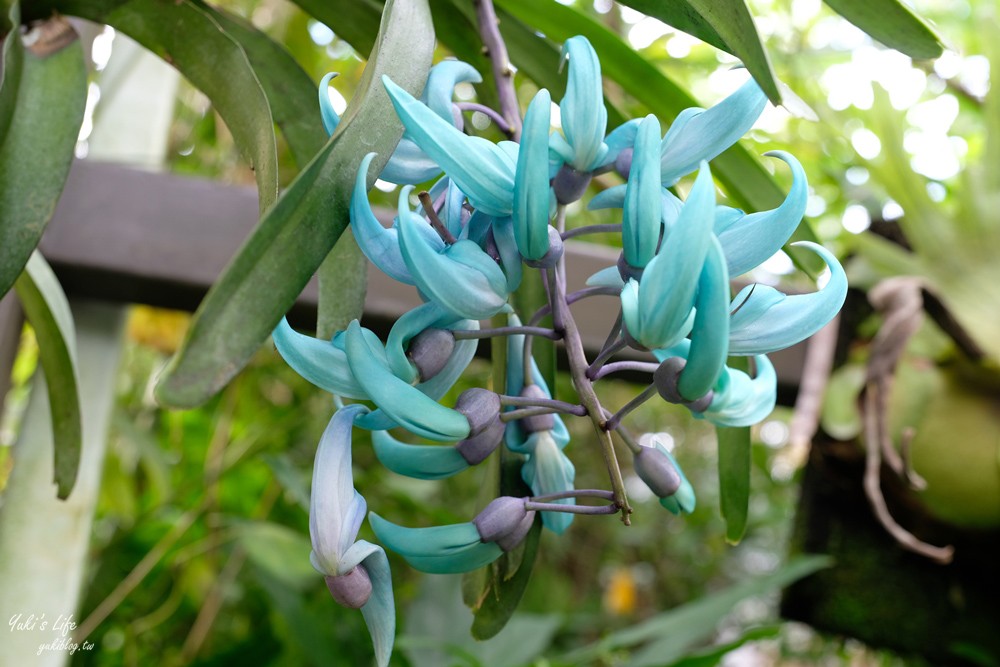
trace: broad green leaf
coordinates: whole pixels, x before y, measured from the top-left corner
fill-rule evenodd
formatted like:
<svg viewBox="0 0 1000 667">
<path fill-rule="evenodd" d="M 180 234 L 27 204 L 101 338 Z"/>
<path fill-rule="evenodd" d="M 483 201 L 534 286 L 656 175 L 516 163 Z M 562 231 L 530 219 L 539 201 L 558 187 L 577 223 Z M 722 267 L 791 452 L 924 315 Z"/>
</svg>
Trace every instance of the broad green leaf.
<svg viewBox="0 0 1000 667">
<path fill-rule="evenodd" d="M 371 53 L 376 42 L 380 26 L 380 16 L 382 12 L 382 3 L 375 0 L 292 0 L 303 10 L 330 28 L 337 36 L 346 41 L 363 56 Z M 421 40 L 426 39 L 428 35 L 415 35 L 414 39 Z M 433 40 L 434 35 L 430 32 L 429 37 Z"/>
<path fill-rule="evenodd" d="M 210 11 L 192 0 L 164 2 L 157 0 L 108 0 L 98 3 L 81 0 L 40 0 L 29 5 L 37 18 L 53 11 L 110 25 L 126 34 L 172 65 L 209 98 L 231 132 L 237 145 L 249 161 L 256 178 L 261 213 L 271 207 L 278 195 L 278 178 L 274 124 L 266 97 L 245 53 L 238 43 L 223 30 Z"/>
<path fill-rule="evenodd" d="M 71 26 L 63 19 L 55 19 L 49 26 L 56 29 L 52 40 L 35 42 L 30 48 L 25 48 L 17 31 L 9 32 L 4 42 L 4 77 L 0 93 L 0 239 L 0 296 L 7 292 L 21 273 L 53 214 L 67 178 L 84 112 L 87 92 L 82 48 Z M 10 18 L 17 20 L 17 4 Z"/>
<path fill-rule="evenodd" d="M 745 532 L 748 518 L 750 483 L 751 446 L 749 427 L 718 427 L 717 431 L 718 439 L 718 465 L 721 514 L 726 523 L 726 540 L 731 544 L 738 544 Z"/>
<path fill-rule="evenodd" d="M 244 19 L 225 11 L 206 8 L 226 33 L 242 47 L 265 93 L 273 119 L 282 132 L 299 167 L 304 167 L 326 142 L 327 136 L 322 126 L 317 102 L 316 85 L 285 48 L 255 28 Z"/>
<path fill-rule="evenodd" d="M 709 648 L 695 654 L 684 657 L 670 664 L 670 667 L 714 667 L 719 664 L 724 656 L 749 642 L 779 637 L 781 626 L 775 625 L 751 628 L 745 631 L 736 639 L 727 643 Z"/>
<path fill-rule="evenodd" d="M 245 549 L 251 561 L 290 589 L 301 591 L 320 583 L 320 576 L 311 566 L 307 557 L 311 548 L 309 539 L 302 534 L 280 524 L 262 521 L 248 521 L 235 525 L 234 531 L 239 544 Z"/>
<path fill-rule="evenodd" d="M 730 613 L 735 605 L 746 598 L 763 595 L 784 587 L 819 570 L 832 565 L 832 559 L 826 556 L 810 555 L 796 557 L 773 573 L 745 581 L 660 614 L 622 630 L 610 633 L 597 642 L 560 657 L 557 662 L 571 664 L 587 664 L 610 651 L 638 646 L 649 642 L 644 648 L 635 652 L 628 666 L 661 665 L 682 657 L 690 648 L 708 639 L 715 633 L 718 623 Z"/>
<path fill-rule="evenodd" d="M 51 269 L 36 250 L 30 257 L 24 270 L 14 285 L 26 317 L 34 330 L 38 342 L 39 358 L 45 376 L 50 406 L 54 440 L 54 481 L 57 486 L 57 496 L 64 500 L 70 495 L 76 480 L 81 455 L 82 431 L 76 358 L 76 342 L 72 316 L 67 299 Z"/>
<path fill-rule="evenodd" d="M 336 332 L 345 330 L 352 320 L 361 318 L 363 313 L 367 284 L 368 261 L 358 246 L 350 229 L 346 229 L 318 270 L 319 290 L 319 300 L 317 330 L 318 337 L 329 340 Z"/>
<path fill-rule="evenodd" d="M 904 3 L 897 0 L 824 0 L 828 6 L 849 21 L 878 41 L 915 59 L 934 59 L 942 54 L 943 48 L 938 36 L 925 22 L 911 11 Z"/>
<path fill-rule="evenodd" d="M 348 225 L 350 194 L 359 163 L 368 151 L 378 152 L 376 172 L 384 165 L 403 131 L 381 84 L 383 73 L 413 93 L 419 92 L 429 70 L 434 41 L 430 15 L 426 1 L 387 2 L 376 49 L 357 91 L 330 141 L 292 183 L 274 207 L 267 212 L 200 306 L 184 343 L 157 387 L 157 395 L 162 402 L 180 407 L 197 405 L 219 390 L 243 366 L 290 307 Z"/>
<path fill-rule="evenodd" d="M 705 20 L 697 10 L 688 2 L 674 2 L 667 0 L 621 0 L 622 3 L 648 16 L 654 17 L 715 47 L 728 52 L 734 53 L 730 47 L 709 22 Z"/>
<path fill-rule="evenodd" d="M 686 4 L 690 5 L 720 36 L 730 48 L 731 52 L 740 59 L 771 101 L 777 105 L 781 103 L 781 93 L 772 71 L 768 57 L 747 6 L 743 0 L 686 0 Z"/>
</svg>

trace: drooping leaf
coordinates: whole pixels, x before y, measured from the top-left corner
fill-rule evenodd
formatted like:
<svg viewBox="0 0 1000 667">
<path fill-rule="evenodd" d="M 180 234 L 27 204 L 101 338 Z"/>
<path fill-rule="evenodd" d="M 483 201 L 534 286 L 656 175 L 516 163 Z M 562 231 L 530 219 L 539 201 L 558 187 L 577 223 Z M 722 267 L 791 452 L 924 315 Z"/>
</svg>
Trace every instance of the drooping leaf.
<svg viewBox="0 0 1000 667">
<path fill-rule="evenodd" d="M 361 318 L 363 312 L 367 285 L 368 261 L 360 249 L 350 230 L 346 230 L 318 269 L 319 291 L 317 334 L 320 338 L 328 339 L 338 331 L 344 330 L 352 320 Z"/>
<path fill-rule="evenodd" d="M 183 346 L 158 385 L 157 396 L 165 403 L 180 406 L 196 405 L 215 393 L 244 365 L 289 308 L 348 224 L 350 193 L 360 160 L 370 150 L 378 152 L 376 173 L 384 165 L 403 130 L 380 83 L 382 74 L 390 74 L 394 81 L 417 93 L 429 70 L 433 46 L 433 28 L 425 1 L 387 2 L 378 40 L 380 47 L 369 62 L 359 88 L 330 141 L 292 183 L 277 204 L 266 215 L 202 303 Z"/>
<path fill-rule="evenodd" d="M 40 361 L 45 377 L 49 400 L 54 440 L 54 479 L 59 499 L 66 499 L 72 490 L 78 473 L 82 443 L 82 429 L 77 372 L 75 331 L 68 301 L 52 270 L 36 250 L 30 257 L 24 271 L 15 283 L 15 288 L 27 319 L 34 329 L 38 344 Z"/>
<path fill-rule="evenodd" d="M 676 2 L 661 0 L 622 0 L 622 3 L 648 16 L 654 17 L 715 47 L 733 54 L 733 51 L 712 25 L 688 2 Z"/>
<path fill-rule="evenodd" d="M 829 7 L 878 41 L 915 59 L 934 59 L 942 54 L 943 48 L 939 38 L 932 28 L 903 3 L 898 0 L 824 0 Z"/>
<path fill-rule="evenodd" d="M 36 28 L 44 36 L 26 49 L 16 29 L 9 32 L 3 44 L 4 77 L 0 91 L 0 296 L 7 292 L 21 273 L 53 214 L 67 177 L 84 112 L 87 93 L 83 52 L 75 32 L 65 19 L 55 19 L 46 25 L 46 31 Z M 11 9 L 12 24 L 19 21 L 18 4 Z"/>
<path fill-rule="evenodd" d="M 826 556 L 810 555 L 796 557 L 773 573 L 745 581 L 660 614 L 622 630 L 610 633 L 597 642 L 560 657 L 558 662 L 568 664 L 585 664 L 610 651 L 647 644 L 633 653 L 629 667 L 649 667 L 666 664 L 681 657 L 692 647 L 712 636 L 719 622 L 732 611 L 733 607 L 743 599 L 768 593 L 786 586 L 832 564 L 832 559 Z"/>
<path fill-rule="evenodd" d="M 717 427 L 718 445 L 718 457 L 721 513 L 726 523 L 726 540 L 732 544 L 737 544 L 742 538 L 746 529 L 749 504 L 751 448 L 749 427 Z"/>
</svg>

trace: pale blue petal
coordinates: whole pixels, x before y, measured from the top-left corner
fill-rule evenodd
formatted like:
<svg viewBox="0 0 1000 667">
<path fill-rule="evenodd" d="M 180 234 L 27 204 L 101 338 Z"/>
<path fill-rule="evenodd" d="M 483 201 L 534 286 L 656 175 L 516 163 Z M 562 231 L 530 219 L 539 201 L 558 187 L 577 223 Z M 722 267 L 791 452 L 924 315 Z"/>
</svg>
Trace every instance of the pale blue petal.
<svg viewBox="0 0 1000 667">
<path fill-rule="evenodd" d="M 436 177 L 442 173 L 442 168 L 424 152 L 420 148 L 416 143 L 404 137 L 400 140 L 379 176 L 384 181 L 397 184 L 417 184 L 425 182 Z"/>
<path fill-rule="evenodd" d="M 414 568 L 428 573 L 441 574 L 464 572 L 477 569 L 495 560 L 503 553 L 497 543 L 483 543 L 474 524 L 470 522 L 466 523 L 424 528 L 406 528 L 392 523 L 371 512 L 369 521 L 378 539 L 390 549 L 399 554 Z"/>
<path fill-rule="evenodd" d="M 453 445 L 415 445 L 402 442 L 393 437 L 386 431 L 374 431 L 371 436 L 376 456 L 385 467 L 399 474 L 414 478 L 429 480 L 446 478 L 469 468 L 469 464 Z"/>
<path fill-rule="evenodd" d="M 635 143 L 636 135 L 641 119 L 631 119 L 616 128 L 609 133 L 604 141 L 608 148 L 608 151 L 598 166 L 603 166 L 611 163 L 615 161 L 623 150 L 632 149 Z"/>
<path fill-rule="evenodd" d="M 695 170 L 700 162 L 711 160 L 735 143 L 751 128 L 766 106 L 767 98 L 756 82 L 752 78 L 734 93 L 706 111 L 699 113 L 681 114 L 675 122 L 675 126 L 683 119 L 683 123 L 676 131 L 673 126 L 664 138 L 661 152 L 662 176 L 664 185 L 672 185 L 681 177 Z"/>
<path fill-rule="evenodd" d="M 789 238 L 798 226 L 805 212 L 808 195 L 808 186 L 805 173 L 800 164 L 793 156 L 783 151 L 774 151 L 766 154 L 779 158 L 788 164 L 793 174 L 792 187 L 782 204 L 775 209 L 754 213 L 735 220 L 727 220 L 723 217 L 724 228 L 720 230 L 719 212 L 716 213 L 716 233 L 725 253 L 730 276 L 740 275 L 754 268 L 774 255 Z"/>
<path fill-rule="evenodd" d="M 453 104 L 452 100 L 455 86 L 461 83 L 481 83 L 482 77 L 474 67 L 464 62 L 455 60 L 444 60 L 431 68 L 422 94 L 421 99 L 431 110 L 444 120 L 452 122 L 453 116 Z"/>
<path fill-rule="evenodd" d="M 569 62 L 569 71 L 565 95 L 560 103 L 561 121 L 566 140 L 573 150 L 573 158 L 568 160 L 573 167 L 581 171 L 590 171 L 602 161 L 608 150 L 603 141 L 607 124 L 607 113 L 604 103 L 600 63 L 596 53 L 587 39 L 581 35 L 567 39 L 562 48 L 562 59 Z"/>
<path fill-rule="evenodd" d="M 318 564 L 326 575 L 342 574 L 340 560 L 355 540 L 366 510 L 365 499 L 354 489 L 351 462 L 351 433 L 355 417 L 367 411 L 366 407 L 356 404 L 339 409 L 332 417 L 320 440 L 316 453 L 313 470 L 309 520 L 314 564 Z"/>
<path fill-rule="evenodd" d="M 611 266 L 596 272 L 587 279 L 586 284 L 588 286 L 609 287 L 621 290 L 625 284 L 621 277 L 620 271 L 617 266 Z"/>
<path fill-rule="evenodd" d="M 722 249 L 717 239 L 713 236 L 700 274 L 695 305 L 696 312 L 691 333 L 691 344 L 685 368 L 681 371 L 678 381 L 678 390 L 682 397 L 690 401 L 699 399 L 712 389 L 723 370 L 727 356 L 729 329 L 729 281 Z"/>
<path fill-rule="evenodd" d="M 331 102 L 329 94 L 329 83 L 339 73 L 328 73 L 323 78 L 319 86 L 318 93 L 321 116 L 324 127 L 328 135 L 332 135 L 340 121 L 340 117 L 334 109 Z"/>
<path fill-rule="evenodd" d="M 764 419 L 773 411 L 776 401 L 776 375 L 772 364 L 765 355 L 756 355 L 755 359 L 756 375 L 752 380 L 746 373 L 738 370 L 727 368 L 716 388 L 712 403 L 701 416 L 718 426 L 729 427 L 749 426 L 758 423 Z"/>
<path fill-rule="evenodd" d="M 438 182 L 446 182 L 447 194 L 444 202 L 444 206 L 439 215 L 451 233 L 457 237 L 461 237 L 465 227 L 465 223 L 468 219 L 468 212 L 464 210 L 465 195 L 457 185 L 450 179 L 446 177 Z"/>
<path fill-rule="evenodd" d="M 730 207 L 723 205 L 717 205 L 714 222 L 714 232 L 717 236 L 721 235 L 725 232 L 733 225 L 747 216 L 743 210 Z"/>
<path fill-rule="evenodd" d="M 410 340 L 428 328 L 446 328 L 458 320 L 435 303 L 426 303 L 407 312 L 398 319 L 391 328 L 385 347 L 390 369 L 395 376 L 410 384 L 414 383 L 418 378 L 418 371 L 406 354 L 406 349 Z"/>
<path fill-rule="evenodd" d="M 532 434 L 529 438 L 531 452 L 522 469 L 522 478 L 535 495 L 563 492 L 574 489 L 575 468 L 554 438 L 551 432 L 544 431 Z M 572 522 L 574 516 L 568 513 L 554 512 L 541 512 L 543 525 L 558 534 L 562 534 Z M 574 505 L 576 500 L 569 498 L 552 502 L 559 504 Z"/>
<path fill-rule="evenodd" d="M 517 245 L 513 221 L 511 218 L 496 218 L 493 224 L 494 239 L 501 259 L 506 280 L 506 293 L 512 293 L 520 286 L 523 276 L 522 256 Z"/>
<path fill-rule="evenodd" d="M 715 206 L 715 187 L 707 163 L 703 163 L 691 192 L 682 209 L 677 221 L 667 233 L 658 254 L 647 266 L 639 284 L 638 295 L 638 317 L 640 325 L 637 331 L 633 329 L 634 313 L 628 322 L 629 333 L 649 349 L 671 345 L 684 336 L 683 327 L 691 316 L 697 282 L 693 277 L 700 274 L 712 235 L 712 223 Z M 625 306 L 625 291 L 621 298 Z"/>
<path fill-rule="evenodd" d="M 831 271 L 830 279 L 823 289 L 813 293 L 787 296 L 772 287 L 761 285 L 747 286 L 732 300 L 731 309 L 737 311 L 731 316 L 730 333 L 730 355 L 757 355 L 784 349 L 811 336 L 824 326 L 838 313 L 844 302 L 847 290 L 847 279 L 842 267 L 833 254 L 818 244 L 807 242 L 793 244 L 807 247 L 821 256 Z"/>
<path fill-rule="evenodd" d="M 400 211 L 399 229 L 401 246 L 404 260 L 417 286 L 422 293 L 449 312 L 466 319 L 486 319 L 500 311 L 507 302 L 507 283 L 506 278 L 496 262 L 475 243 L 468 240 L 460 240 L 439 252 L 426 242 L 417 227 L 426 225 L 419 216 Z"/>
<path fill-rule="evenodd" d="M 588 204 L 588 210 L 595 210 L 611 208 L 623 208 L 627 185 L 621 185 L 613 186 L 593 196 Z M 675 195 L 667 189 L 663 188 L 660 192 L 661 200 L 661 219 L 668 230 L 677 220 L 684 203 Z"/>
<path fill-rule="evenodd" d="M 637 133 L 634 152 L 623 204 L 623 218 L 622 237 L 624 256 L 629 265 L 643 269 L 656 254 L 660 237 L 662 212 L 659 156 L 660 126 L 655 116 L 649 115 L 642 122 Z"/>
<path fill-rule="evenodd" d="M 295 332 L 283 317 L 271 335 L 278 351 L 286 362 L 301 376 L 316 386 L 333 394 L 356 399 L 367 399 L 368 395 L 356 380 L 351 372 L 346 353 L 343 349 L 332 341 L 322 340 Z"/>
<path fill-rule="evenodd" d="M 513 215 L 515 238 L 520 254 L 528 260 L 539 260 L 549 251 L 548 237 L 550 192 L 548 172 L 548 142 L 550 122 L 551 99 L 547 90 L 542 89 L 535 95 L 525 115 L 514 187 L 514 208 Z"/>
<path fill-rule="evenodd" d="M 469 435 L 469 424 L 464 415 L 441 405 L 418 389 L 403 381 L 390 372 L 384 349 L 376 336 L 361 327 L 356 320 L 349 325 L 345 338 L 345 346 L 352 372 L 376 405 L 394 422 L 421 437 L 439 441 L 455 441 L 463 439 Z"/>
<path fill-rule="evenodd" d="M 638 338 L 643 329 L 643 322 L 639 300 L 640 298 L 640 287 L 639 282 L 634 279 L 629 279 L 622 289 L 620 296 L 624 327 L 634 338 Z M 655 345 L 651 347 L 663 347 Z M 651 262 L 652 266 L 656 262 Z"/>
<path fill-rule="evenodd" d="M 361 609 L 372 640 L 378 667 L 387 667 L 393 648 L 395 632 L 395 611 L 390 569 L 387 557 L 382 548 L 362 540 L 354 544 L 347 555 L 350 561 L 356 561 L 364 567 L 372 584 L 372 595 Z"/>
<path fill-rule="evenodd" d="M 515 163 L 504 149 L 482 138 L 467 136 L 394 83 L 387 76 L 383 76 L 383 83 L 410 138 L 448 174 L 466 194 L 475 207 L 491 215 L 506 216 L 512 212 Z"/>
</svg>

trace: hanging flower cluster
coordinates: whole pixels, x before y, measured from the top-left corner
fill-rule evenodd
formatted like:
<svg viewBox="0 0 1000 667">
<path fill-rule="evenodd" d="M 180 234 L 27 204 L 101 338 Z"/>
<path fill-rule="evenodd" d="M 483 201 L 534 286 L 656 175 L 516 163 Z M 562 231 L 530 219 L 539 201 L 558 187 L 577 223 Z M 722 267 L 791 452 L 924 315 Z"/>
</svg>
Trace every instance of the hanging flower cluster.
<svg viewBox="0 0 1000 667">
<path fill-rule="evenodd" d="M 526 110 L 521 140 L 495 143 L 464 133 L 462 115 L 451 94 L 458 83 L 480 81 L 479 73 L 463 62 L 445 61 L 432 68 L 421 99 L 416 99 L 386 77 L 383 82 L 406 132 L 380 177 L 403 186 L 392 228 L 382 226 L 369 207 L 367 185 L 373 153 L 362 160 L 350 206 L 354 237 L 369 260 L 393 279 L 416 287 L 425 303 L 399 318 L 385 342 L 355 321 L 328 341 L 297 334 L 283 320 L 272 336 L 281 355 L 304 378 L 338 397 L 338 405 L 316 453 L 310 513 L 313 565 L 323 576 L 335 601 L 363 612 L 380 666 L 390 659 L 395 623 L 388 562 L 382 548 L 356 538 L 367 511 L 364 498 L 354 489 L 351 468 L 351 429 L 370 429 L 377 459 L 400 475 L 439 480 L 481 463 L 500 446 L 523 456 L 522 477 L 534 496 L 497 498 L 467 524 L 408 529 L 370 512 L 367 519 L 380 542 L 426 573 L 456 573 L 480 568 L 519 545 L 539 514 L 545 528 L 562 534 L 575 515 L 629 512 L 611 439 L 616 436 L 632 451 L 635 472 L 674 514 L 693 511 L 696 494 L 670 452 L 660 442 L 641 446 L 622 423 L 632 409 L 655 395 L 719 426 L 746 426 L 764 419 L 775 405 L 776 378 L 766 354 L 793 345 L 817 331 L 841 308 L 847 289 L 843 270 L 831 253 L 816 244 L 803 244 L 823 259 L 831 272 L 827 286 L 813 293 L 789 296 L 764 285 L 749 286 L 730 300 L 729 277 L 743 274 L 773 255 L 788 239 L 804 215 L 808 184 L 799 162 L 786 152 L 771 153 L 790 167 L 794 182 L 784 203 L 772 210 L 750 214 L 717 204 L 709 163 L 753 125 L 767 101 L 753 80 L 711 109 L 685 109 L 664 134 L 656 116 L 632 120 L 607 133 L 599 60 L 585 37 L 574 37 L 563 45 L 569 80 L 559 107 L 562 133 L 551 131 L 551 95 L 540 89 Z M 566 292 L 563 243 L 568 236 L 620 229 L 623 251 L 617 264 L 592 276 L 584 290 Z M 591 419 L 608 463 L 612 490 L 574 490 L 574 466 L 565 451 L 570 439 L 563 418 L 570 415 Z M 481 388 L 466 390 L 451 408 L 438 403 L 470 363 L 481 338 L 507 337 L 507 370 L 503 395 Z M 598 295 L 617 295 L 621 304 L 604 349 L 592 360 L 585 354 L 569 304 Z M 580 403 L 555 400 L 531 357 L 531 340 L 540 335 L 563 343 Z M 565 231 L 566 206 L 582 198 L 594 174 L 615 171 L 626 181 L 591 198 L 589 208 L 620 208 L 621 223 Z M 649 373 L 650 386 L 616 412 L 603 408 L 592 385 L 620 369 Z M 527 270 L 541 271 L 549 303 L 536 313 L 516 313 L 509 300 Z M 326 96 L 327 77 L 319 89 L 324 122 L 331 133 L 339 121 Z M 442 445 L 408 444 L 388 433 L 398 427 Z M 753 357 L 754 376 L 726 365 L 729 354 Z M 669 188 L 697 169 L 691 192 L 683 202 Z M 615 361 L 614 356 L 627 347 L 649 354 L 649 362 Z M 415 211 L 410 205 L 414 185 L 437 178 Z M 482 329 L 480 320 L 502 317 L 504 326 Z M 575 504 L 581 498 L 604 500 L 604 505 Z M 550 314 L 553 327 L 538 326 Z"/>
</svg>

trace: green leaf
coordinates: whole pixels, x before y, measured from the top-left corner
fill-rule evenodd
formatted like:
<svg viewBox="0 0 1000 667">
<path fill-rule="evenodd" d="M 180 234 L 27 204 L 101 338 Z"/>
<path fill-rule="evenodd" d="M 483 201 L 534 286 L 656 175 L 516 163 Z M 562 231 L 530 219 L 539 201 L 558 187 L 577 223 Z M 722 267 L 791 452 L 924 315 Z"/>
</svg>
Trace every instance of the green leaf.
<svg viewBox="0 0 1000 667">
<path fill-rule="evenodd" d="M 292 0 L 303 10 L 326 25 L 362 55 L 371 53 L 376 42 L 380 27 L 380 18 L 382 11 L 382 3 L 372 0 Z"/>
<path fill-rule="evenodd" d="M 776 105 L 781 104 L 781 93 L 773 74 L 769 60 L 746 4 L 741 0 L 686 0 L 686 4 L 690 5 L 707 23 L 711 25 L 730 48 L 733 54 L 740 59 L 771 101 Z"/>
<path fill-rule="evenodd" d="M 745 533 L 748 517 L 750 487 L 751 455 L 750 427 L 717 427 L 718 449 L 718 470 L 720 490 L 720 507 L 722 516 L 726 523 L 726 540 L 733 545 L 739 543 Z M 733 369 L 748 371 L 748 361 L 746 357 L 730 358 L 729 364 Z"/>
<path fill-rule="evenodd" d="M 622 630 L 611 633 L 592 645 L 581 648 L 559 658 L 558 661 L 570 664 L 588 664 L 596 658 L 615 650 L 634 647 L 650 642 L 634 653 L 629 667 L 661 665 L 680 658 L 690 649 L 713 635 L 719 622 L 729 614 L 734 606 L 744 599 L 769 593 L 831 565 L 833 561 L 828 556 L 810 555 L 796 557 L 773 573 L 745 581 L 660 614 Z"/>
<path fill-rule="evenodd" d="M 747 629 L 736 639 L 723 645 L 719 645 L 680 659 L 670 664 L 670 667 L 714 667 L 719 664 L 724 656 L 749 642 L 775 638 L 780 635 L 781 625 L 771 625 Z"/>
<path fill-rule="evenodd" d="M 308 556 L 311 546 L 309 539 L 303 535 L 283 525 L 262 521 L 247 521 L 235 525 L 235 534 L 239 544 L 245 549 L 250 560 L 290 589 L 301 591 L 319 583 L 320 577 L 310 564 Z"/>
<path fill-rule="evenodd" d="M 285 48 L 257 29 L 244 19 L 225 11 L 205 7 L 228 35 L 237 41 L 244 51 L 265 93 L 273 119 L 282 132 L 299 167 L 304 167 L 327 141 L 327 136 L 322 126 L 317 99 L 317 86 Z"/>
<path fill-rule="evenodd" d="M 319 301 L 317 331 L 318 338 L 329 339 L 337 332 L 345 330 L 352 320 L 361 318 L 363 313 L 367 286 L 368 261 L 357 244 L 350 229 L 343 233 L 333 249 L 321 265 L 318 272 L 319 288 Z"/>
<path fill-rule="evenodd" d="M 208 9 L 192 0 L 161 1 L 157 0 L 107 0 L 97 3 L 84 0 L 42 0 L 31 3 L 31 10 L 41 16 L 52 11 L 108 24 L 126 34 L 172 65 L 209 98 L 231 132 L 237 145 L 249 161 L 256 178 L 261 213 L 271 207 L 278 195 L 278 176 L 274 124 L 266 97 L 245 53 L 238 43 L 224 31 Z"/>
<path fill-rule="evenodd" d="M 846 19 L 878 41 L 915 59 L 935 59 L 943 53 L 943 47 L 937 34 L 920 18 L 916 15 L 903 3 L 898 0 L 824 0 L 828 6 Z"/>
<path fill-rule="evenodd" d="M 715 47 L 730 53 L 735 53 L 709 22 L 705 20 L 697 10 L 688 2 L 676 2 L 660 0 L 621 0 L 622 3 L 648 16 L 654 17 Z"/>
<path fill-rule="evenodd" d="M 350 193 L 358 166 L 366 152 L 377 151 L 376 172 L 384 165 L 403 132 L 382 85 L 380 76 L 387 74 L 412 93 L 419 92 L 429 70 L 434 41 L 430 13 L 425 1 L 387 2 L 376 49 L 357 91 L 331 140 L 293 182 L 273 208 L 267 212 L 200 306 L 184 343 L 157 387 L 157 397 L 166 404 L 182 407 L 197 405 L 216 392 L 243 367 L 289 308 L 348 225 Z"/>
<path fill-rule="evenodd" d="M 7 292 L 21 273 L 53 214 L 67 178 L 84 113 L 87 91 L 82 48 L 73 29 L 65 19 L 55 19 L 47 25 L 54 40 L 37 41 L 26 50 L 17 31 L 9 32 L 3 46 L 4 77 L 0 93 L 0 296 Z M 19 20 L 17 4 L 11 9 L 11 20 Z"/>
<path fill-rule="evenodd" d="M 38 342 L 39 357 L 45 377 L 49 400 L 54 439 L 54 481 L 57 486 L 57 497 L 67 499 L 76 481 L 81 456 L 82 430 L 76 358 L 76 342 L 72 316 L 67 299 L 50 267 L 37 251 L 32 253 L 23 272 L 14 285 L 27 319 L 33 328 Z"/>
</svg>

